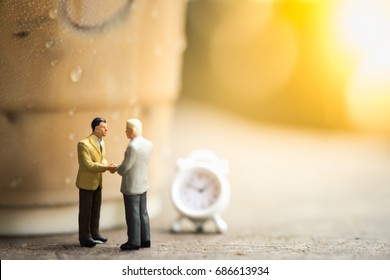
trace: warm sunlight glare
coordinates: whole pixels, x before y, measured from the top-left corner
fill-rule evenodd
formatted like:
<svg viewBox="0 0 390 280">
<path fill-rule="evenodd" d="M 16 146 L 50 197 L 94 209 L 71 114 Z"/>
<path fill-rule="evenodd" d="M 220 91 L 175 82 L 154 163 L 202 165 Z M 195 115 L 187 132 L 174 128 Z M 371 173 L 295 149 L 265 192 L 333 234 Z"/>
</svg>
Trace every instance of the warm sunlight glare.
<svg viewBox="0 0 390 280">
<path fill-rule="evenodd" d="M 390 23 L 390 2 L 387 0 L 344 0 L 340 5 L 336 19 L 336 29 L 344 46 L 356 56 L 356 68 L 351 77 L 347 92 L 348 109 L 352 123 L 361 128 L 373 129 L 383 131 L 390 131 Z"/>
<path fill-rule="evenodd" d="M 389 13 L 390 5 L 388 0 L 345 0 L 340 4 L 339 12 L 336 19 L 338 31 L 342 41 L 357 51 L 366 53 L 366 54 L 373 51 L 385 43 L 389 43 L 388 29 L 389 27 Z"/>
</svg>

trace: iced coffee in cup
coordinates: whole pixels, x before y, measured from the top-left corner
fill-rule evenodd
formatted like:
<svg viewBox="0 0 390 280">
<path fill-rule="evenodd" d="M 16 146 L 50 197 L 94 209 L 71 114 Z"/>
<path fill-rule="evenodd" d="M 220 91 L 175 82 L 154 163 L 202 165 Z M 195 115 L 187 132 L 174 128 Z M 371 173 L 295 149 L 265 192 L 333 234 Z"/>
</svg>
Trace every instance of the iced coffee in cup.
<svg viewBox="0 0 390 280">
<path fill-rule="evenodd" d="M 158 212 L 159 195 L 166 182 L 167 159 L 170 147 L 169 134 L 171 115 L 180 84 L 181 59 L 185 45 L 184 28 L 185 0 L 17 0 L 2 0 L 0 4 L 0 133 L 2 166 L 0 170 L 0 235 L 59 233 L 77 231 L 78 193 L 75 183 L 78 165 L 77 156 L 77 142 L 90 134 L 90 122 L 95 116 L 105 117 L 110 131 L 105 139 L 107 161 L 120 162 L 126 142 L 123 126 L 124 121 L 133 117 L 140 119 L 144 124 L 144 134 L 154 142 L 155 150 L 150 169 L 149 211 L 152 216 Z M 108 173 L 104 173 L 103 198 L 100 223 L 102 229 L 124 224 L 123 199 L 119 190 L 120 176 Z"/>
</svg>

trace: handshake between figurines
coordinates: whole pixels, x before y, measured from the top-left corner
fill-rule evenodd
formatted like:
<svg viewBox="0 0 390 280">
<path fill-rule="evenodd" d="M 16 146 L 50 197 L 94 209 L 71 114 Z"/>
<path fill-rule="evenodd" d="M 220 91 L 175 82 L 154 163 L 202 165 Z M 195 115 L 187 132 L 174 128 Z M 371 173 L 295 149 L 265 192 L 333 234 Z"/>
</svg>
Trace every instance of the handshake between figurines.
<svg viewBox="0 0 390 280">
<path fill-rule="evenodd" d="M 108 170 L 111 171 L 109 172 L 113 174 L 114 173 L 117 171 L 117 165 L 115 163 L 111 162 L 108 164 Z"/>
</svg>

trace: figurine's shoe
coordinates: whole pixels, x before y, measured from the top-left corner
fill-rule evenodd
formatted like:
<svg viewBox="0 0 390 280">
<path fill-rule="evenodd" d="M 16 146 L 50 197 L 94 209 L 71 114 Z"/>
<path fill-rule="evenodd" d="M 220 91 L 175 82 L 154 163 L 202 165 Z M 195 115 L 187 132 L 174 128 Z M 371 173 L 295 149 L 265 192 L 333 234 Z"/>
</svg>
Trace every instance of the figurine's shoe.
<svg viewBox="0 0 390 280">
<path fill-rule="evenodd" d="M 83 247 L 93 247 L 97 244 L 96 243 L 93 239 L 88 239 L 86 240 L 81 240 L 80 242 L 80 246 Z"/>
<path fill-rule="evenodd" d="M 101 236 L 96 236 L 98 237 L 93 237 L 93 240 L 96 242 L 94 243 L 101 244 L 108 241 L 108 238 Z"/>
<path fill-rule="evenodd" d="M 151 247 L 151 243 L 150 240 L 149 240 L 142 242 L 141 245 L 142 248 L 147 248 Z"/>
<path fill-rule="evenodd" d="M 120 248 L 122 250 L 137 250 L 141 247 L 140 246 L 128 243 L 125 243 L 121 245 Z"/>
</svg>

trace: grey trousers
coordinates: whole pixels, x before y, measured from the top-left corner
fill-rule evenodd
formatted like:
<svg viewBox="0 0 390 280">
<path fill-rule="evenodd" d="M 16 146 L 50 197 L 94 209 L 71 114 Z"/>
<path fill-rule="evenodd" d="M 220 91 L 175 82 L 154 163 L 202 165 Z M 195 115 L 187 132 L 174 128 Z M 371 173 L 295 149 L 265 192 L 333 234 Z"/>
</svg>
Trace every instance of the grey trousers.
<svg viewBox="0 0 390 280">
<path fill-rule="evenodd" d="M 146 241 L 150 241 L 150 230 L 149 217 L 147 209 L 147 194 L 146 192 L 140 195 L 123 195 L 124 199 L 125 211 L 127 230 L 128 239 L 127 243 L 137 246 Z"/>
</svg>

